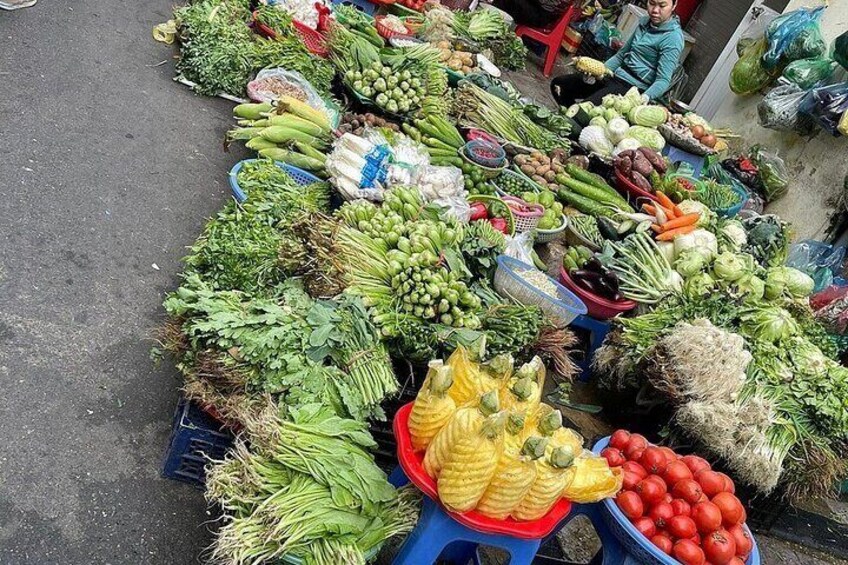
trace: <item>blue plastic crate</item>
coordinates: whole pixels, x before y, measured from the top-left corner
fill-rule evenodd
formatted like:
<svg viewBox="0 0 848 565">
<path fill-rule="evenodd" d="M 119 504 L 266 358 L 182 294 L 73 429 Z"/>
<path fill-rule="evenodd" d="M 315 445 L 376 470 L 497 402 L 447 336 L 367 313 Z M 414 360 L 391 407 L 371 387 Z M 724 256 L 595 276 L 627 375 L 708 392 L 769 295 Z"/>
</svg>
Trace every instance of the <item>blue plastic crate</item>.
<svg viewBox="0 0 848 565">
<path fill-rule="evenodd" d="M 173 427 L 162 471 L 163 477 L 189 483 L 203 489 L 205 477 L 205 466 L 210 459 L 222 459 L 233 442 L 233 435 L 218 421 L 205 412 L 195 403 L 181 397 L 174 416 Z"/>
<path fill-rule="evenodd" d="M 275 161 L 276 165 L 286 171 L 298 185 L 304 186 L 318 182 L 322 182 L 321 179 L 310 173 L 301 169 L 285 163 Z M 245 159 L 235 164 L 229 172 L 229 182 L 233 195 L 239 203 L 246 201 L 247 195 L 241 188 L 238 183 L 238 174 L 244 164 L 250 162 L 256 161 L 259 159 Z"/>
</svg>

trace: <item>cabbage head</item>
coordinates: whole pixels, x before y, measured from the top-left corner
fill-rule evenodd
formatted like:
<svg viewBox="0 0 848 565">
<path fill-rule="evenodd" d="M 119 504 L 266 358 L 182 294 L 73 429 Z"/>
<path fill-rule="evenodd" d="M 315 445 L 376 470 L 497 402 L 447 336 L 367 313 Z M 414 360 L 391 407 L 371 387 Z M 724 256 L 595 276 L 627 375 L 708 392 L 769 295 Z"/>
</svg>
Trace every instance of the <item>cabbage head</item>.
<svg viewBox="0 0 848 565">
<path fill-rule="evenodd" d="M 717 279 L 727 283 L 731 283 L 740 279 L 750 272 L 747 263 L 742 254 L 737 254 L 727 251 L 718 255 L 713 265 L 713 270 Z"/>
<path fill-rule="evenodd" d="M 651 148 L 658 152 L 662 151 L 666 143 L 664 138 L 658 130 L 652 128 L 635 125 L 629 128 L 626 136 L 639 140 L 642 145 Z"/>
<path fill-rule="evenodd" d="M 708 273 L 702 272 L 696 274 L 685 281 L 683 289 L 683 292 L 686 297 L 690 299 L 696 299 L 711 294 L 715 288 L 715 281 Z"/>
<path fill-rule="evenodd" d="M 746 311 L 742 316 L 742 330 L 749 336 L 757 340 L 773 343 L 787 340 L 799 332 L 799 327 L 790 313 L 781 307 L 771 306 L 764 306 Z"/>
<path fill-rule="evenodd" d="M 815 283 L 811 277 L 799 270 L 791 267 L 783 266 L 770 268 L 767 272 L 765 297 L 769 299 L 776 299 L 782 295 L 787 294 L 794 298 L 804 298 L 810 295 L 813 291 Z"/>
<path fill-rule="evenodd" d="M 711 253 L 708 249 L 693 247 L 684 251 L 679 255 L 674 263 L 674 269 L 685 278 L 691 277 L 701 272 L 708 264 L 711 257 Z"/>
<path fill-rule="evenodd" d="M 743 301 L 748 302 L 755 302 L 763 298 L 765 286 L 765 284 L 763 280 L 755 275 L 751 274 L 744 276 L 735 282 L 737 293 L 743 297 Z"/>
<path fill-rule="evenodd" d="M 719 234 L 720 234 L 722 243 L 726 244 L 729 250 L 736 252 L 739 252 L 747 242 L 747 234 L 740 221 L 730 220 L 725 223 L 721 228 Z"/>
</svg>

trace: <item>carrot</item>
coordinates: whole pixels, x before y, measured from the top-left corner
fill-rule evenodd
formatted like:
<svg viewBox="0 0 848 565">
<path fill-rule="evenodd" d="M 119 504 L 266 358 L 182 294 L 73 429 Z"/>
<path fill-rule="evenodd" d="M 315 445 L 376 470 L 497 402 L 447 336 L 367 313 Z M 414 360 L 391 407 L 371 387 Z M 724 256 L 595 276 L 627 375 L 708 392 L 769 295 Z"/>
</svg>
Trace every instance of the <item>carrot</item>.
<svg viewBox="0 0 848 565">
<path fill-rule="evenodd" d="M 694 223 L 689 225 L 666 231 L 656 237 L 657 241 L 671 241 L 677 237 L 693 232 L 697 227 Z"/>
<path fill-rule="evenodd" d="M 663 231 L 669 231 L 697 223 L 700 218 L 700 213 L 692 213 L 680 216 L 673 220 L 671 220 L 662 226 Z"/>
<path fill-rule="evenodd" d="M 657 211 L 656 207 L 653 206 L 648 204 L 643 204 L 642 206 L 642 210 L 647 213 L 656 216 L 656 211 Z"/>
<path fill-rule="evenodd" d="M 658 224 L 653 224 L 652 223 L 651 228 L 655 233 L 660 234 L 664 232 L 663 226 L 657 225 Z"/>
<path fill-rule="evenodd" d="M 658 191 L 654 193 L 659 202 L 659 204 L 668 209 L 674 211 L 675 206 L 671 199 L 662 192 Z"/>
</svg>

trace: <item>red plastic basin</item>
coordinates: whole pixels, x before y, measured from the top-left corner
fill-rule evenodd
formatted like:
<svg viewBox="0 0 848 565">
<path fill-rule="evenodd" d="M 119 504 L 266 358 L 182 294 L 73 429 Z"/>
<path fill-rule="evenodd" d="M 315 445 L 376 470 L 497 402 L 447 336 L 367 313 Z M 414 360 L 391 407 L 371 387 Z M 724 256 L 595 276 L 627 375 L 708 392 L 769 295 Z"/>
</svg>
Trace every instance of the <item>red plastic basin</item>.
<svg viewBox="0 0 848 565">
<path fill-rule="evenodd" d="M 580 298 L 585 304 L 588 310 L 588 315 L 593 318 L 600 320 L 605 320 L 613 318 L 620 314 L 634 309 L 637 305 L 636 301 L 629 300 L 611 301 L 599 296 L 584 289 L 577 285 L 570 277 L 566 269 L 562 266 L 560 269 L 560 282 Z"/>
<path fill-rule="evenodd" d="M 416 452 L 413 448 L 407 422 L 414 403 L 410 402 L 399 409 L 393 422 L 393 428 L 397 444 L 398 460 L 408 479 L 427 496 L 437 503 L 458 522 L 474 530 L 485 533 L 510 536 L 521 539 L 543 539 L 556 530 L 558 526 L 571 512 L 571 502 L 562 497 L 546 515 L 536 521 L 518 521 L 511 518 L 500 520 L 485 516 L 475 511 L 463 513 L 454 513 L 444 507 L 439 500 L 437 484 L 426 472 L 423 466 L 424 452 Z"/>
</svg>

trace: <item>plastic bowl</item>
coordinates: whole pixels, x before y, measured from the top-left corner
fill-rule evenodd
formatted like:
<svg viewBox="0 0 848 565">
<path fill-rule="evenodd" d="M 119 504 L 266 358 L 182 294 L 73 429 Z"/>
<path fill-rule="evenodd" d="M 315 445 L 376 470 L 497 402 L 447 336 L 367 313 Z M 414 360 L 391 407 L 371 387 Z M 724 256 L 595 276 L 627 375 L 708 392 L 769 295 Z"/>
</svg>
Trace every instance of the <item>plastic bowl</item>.
<svg viewBox="0 0 848 565">
<path fill-rule="evenodd" d="M 483 140 L 473 140 L 466 143 L 463 148 L 464 152 L 471 160 L 480 165 L 488 167 L 495 168 L 502 166 L 505 162 L 506 156 L 505 152 L 499 144 Z"/>
<path fill-rule="evenodd" d="M 647 198 L 658 203 L 658 199 L 652 194 L 638 187 L 625 177 L 620 171 L 616 169 L 615 174 L 618 187 L 622 191 L 628 193 L 636 198 L 642 197 Z"/>
<path fill-rule="evenodd" d="M 516 271 L 533 271 L 538 269 L 532 266 L 502 254 L 497 259 L 498 266 L 494 278 L 494 287 L 498 293 L 521 304 L 539 306 L 553 324 L 560 328 L 568 326 L 577 316 L 587 314 L 588 310 L 585 304 L 573 293 L 558 282 L 548 277 L 549 281 L 554 285 L 557 291 L 557 297 L 546 294 L 522 278 Z"/>
<path fill-rule="evenodd" d="M 585 304 L 588 310 L 588 315 L 593 318 L 599 320 L 608 320 L 622 313 L 632 310 L 638 305 L 635 301 L 629 300 L 611 301 L 588 291 L 578 286 L 570 276 L 565 268 L 561 266 L 560 271 L 560 282 L 566 287 L 576 294 Z"/>
<path fill-rule="evenodd" d="M 632 559 L 632 562 L 648 565 L 680 565 L 678 561 L 664 553 L 640 533 L 620 510 L 616 504 L 614 498 L 609 498 L 602 501 L 601 515 L 604 521 Z M 745 528 L 753 543 L 752 551 L 746 561 L 746 565 L 760 565 L 760 556 L 757 543 L 746 524 Z M 598 441 L 592 448 L 592 452 L 596 455 L 600 455 L 601 451 L 608 446 L 610 437 L 608 436 Z"/>
<path fill-rule="evenodd" d="M 734 184 L 733 186 L 734 192 L 740 196 L 740 201 L 735 205 L 729 208 L 716 210 L 716 213 L 721 217 L 728 218 L 732 218 L 738 215 L 741 210 L 750 199 L 750 195 L 745 188 Z"/>
</svg>

